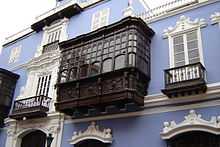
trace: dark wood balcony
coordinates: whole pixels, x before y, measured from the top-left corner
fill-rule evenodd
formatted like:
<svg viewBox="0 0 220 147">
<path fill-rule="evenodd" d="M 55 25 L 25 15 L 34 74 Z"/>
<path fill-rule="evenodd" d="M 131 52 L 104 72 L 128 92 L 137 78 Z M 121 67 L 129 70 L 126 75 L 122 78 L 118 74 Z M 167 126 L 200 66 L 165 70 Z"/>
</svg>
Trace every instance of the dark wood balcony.
<svg viewBox="0 0 220 147">
<path fill-rule="evenodd" d="M 50 101 L 51 103 L 51 98 L 46 97 L 48 96 L 39 95 L 41 96 L 36 96 L 19 100 L 17 100 L 14 102 L 14 106 L 12 112 L 10 116 L 11 118 L 20 120 L 26 118 L 32 118 L 43 117 L 47 116 L 47 112 L 49 111 Z"/>
<path fill-rule="evenodd" d="M 53 42 L 43 46 L 43 51 L 42 52 L 43 54 L 46 53 L 58 50 L 59 44 L 58 46 L 59 41 L 54 41 L 56 42 Z"/>
<path fill-rule="evenodd" d="M 57 110 L 76 117 L 81 116 L 87 116 L 110 113 L 114 113 L 128 111 L 134 111 L 144 105 L 144 97 L 147 93 L 148 85 L 150 78 L 150 47 L 151 39 L 154 33 L 141 19 L 137 18 L 128 17 L 114 24 L 99 29 L 91 33 L 85 34 L 65 42 L 60 43 L 61 54 L 62 54 L 57 86 L 57 102 L 55 105 Z"/>
<path fill-rule="evenodd" d="M 4 121 L 4 118 L 8 117 L 8 114 L 10 110 L 12 101 L 13 98 L 16 85 L 16 83 L 19 77 L 20 76 L 4 69 L 0 68 L 0 126 L 2 126 Z"/>
<path fill-rule="evenodd" d="M 207 88 L 206 83 L 206 71 L 204 67 L 201 63 L 193 63 L 195 64 L 184 65 L 186 66 L 177 67 L 165 70 L 165 89 L 162 90 L 163 93 L 169 97 L 176 97 L 180 96 L 196 94 L 205 92 Z"/>
</svg>

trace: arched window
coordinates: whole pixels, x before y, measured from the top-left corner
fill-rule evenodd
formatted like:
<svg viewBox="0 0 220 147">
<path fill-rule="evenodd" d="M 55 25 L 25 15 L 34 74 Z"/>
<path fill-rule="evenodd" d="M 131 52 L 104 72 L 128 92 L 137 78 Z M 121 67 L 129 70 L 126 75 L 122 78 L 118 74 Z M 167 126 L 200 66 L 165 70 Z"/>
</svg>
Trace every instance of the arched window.
<svg viewBox="0 0 220 147">
<path fill-rule="evenodd" d="M 77 67 L 74 67 L 70 69 L 69 78 L 70 82 L 72 80 L 76 80 L 77 78 Z"/>
<path fill-rule="evenodd" d="M 204 132 L 198 131 L 194 131 L 190 132 L 184 133 L 174 137 L 169 140 L 168 141 L 168 147 L 219 147 L 220 141 L 220 137 L 216 135 Z"/>
<path fill-rule="evenodd" d="M 80 77 L 86 77 L 88 73 L 88 64 L 84 64 L 86 65 L 82 65 L 80 68 Z"/>
<path fill-rule="evenodd" d="M 128 61 L 129 65 L 130 66 L 135 66 L 136 62 L 136 58 L 134 53 L 130 53 L 128 56 L 129 60 L 128 58 L 129 62 Z"/>
<path fill-rule="evenodd" d="M 90 65 L 90 75 L 95 75 L 99 73 L 100 71 L 100 62 L 98 61 L 95 62 Z"/>
<path fill-rule="evenodd" d="M 109 145 L 105 143 L 103 143 L 97 140 L 89 139 L 90 140 L 85 140 L 80 142 L 76 144 L 76 147 L 106 147 Z"/>
<path fill-rule="evenodd" d="M 105 73 L 103 72 L 108 72 L 112 71 L 112 58 L 109 58 L 103 61 L 103 63 L 102 72 Z"/>
<path fill-rule="evenodd" d="M 60 76 L 60 83 L 62 83 L 67 82 L 68 76 L 68 70 L 64 69 L 66 70 L 62 70 Z"/>
<path fill-rule="evenodd" d="M 120 55 L 116 57 L 115 60 L 115 70 L 120 69 L 125 67 L 125 55 Z"/>
</svg>

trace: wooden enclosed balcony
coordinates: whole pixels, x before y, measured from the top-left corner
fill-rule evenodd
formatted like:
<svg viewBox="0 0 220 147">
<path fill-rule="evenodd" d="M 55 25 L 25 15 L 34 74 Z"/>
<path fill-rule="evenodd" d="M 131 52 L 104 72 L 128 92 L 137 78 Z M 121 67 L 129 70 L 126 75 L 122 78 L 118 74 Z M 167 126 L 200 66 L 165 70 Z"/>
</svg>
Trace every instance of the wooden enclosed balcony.
<svg viewBox="0 0 220 147">
<path fill-rule="evenodd" d="M 28 118 L 32 118 L 43 117 L 47 116 L 47 112 L 49 111 L 50 101 L 51 103 L 51 98 L 48 98 L 47 96 L 39 95 L 41 96 L 36 96 L 24 99 L 14 101 L 14 106 L 12 112 L 10 116 L 11 118 L 20 120 L 21 119 Z"/>
<path fill-rule="evenodd" d="M 94 116 L 95 115 L 131 111 L 135 111 L 144 104 L 144 97 L 147 93 L 148 84 L 150 79 L 150 48 L 151 38 L 154 33 L 141 19 L 137 18 L 128 17 L 116 23 L 99 29 L 91 33 L 85 34 L 70 40 L 60 43 L 60 47 L 62 56 L 59 73 L 57 87 L 57 102 L 55 105 L 57 110 L 65 113 L 74 117 Z"/>
<path fill-rule="evenodd" d="M 19 77 L 20 76 L 4 69 L 0 68 L 0 127 L 3 126 L 4 118 L 7 118 L 10 110 L 12 101 L 14 94 L 15 89 L 17 81 Z"/>
<path fill-rule="evenodd" d="M 162 90 L 163 93 L 169 97 L 176 97 L 180 96 L 196 94 L 200 93 L 205 92 L 207 88 L 206 83 L 206 71 L 204 67 L 201 63 L 194 63 L 196 64 L 191 64 L 179 67 L 177 67 L 165 70 L 165 89 Z"/>
</svg>

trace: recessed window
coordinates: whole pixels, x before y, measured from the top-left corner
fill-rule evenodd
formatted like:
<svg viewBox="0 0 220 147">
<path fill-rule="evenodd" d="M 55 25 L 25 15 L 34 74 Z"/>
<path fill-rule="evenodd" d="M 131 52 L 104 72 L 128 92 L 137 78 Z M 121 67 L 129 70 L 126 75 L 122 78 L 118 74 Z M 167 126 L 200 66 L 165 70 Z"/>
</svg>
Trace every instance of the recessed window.
<svg viewBox="0 0 220 147">
<path fill-rule="evenodd" d="M 111 9 L 107 8 L 105 9 L 104 9 L 94 13 L 92 17 L 92 22 L 91 29 L 92 31 L 104 26 L 108 25 L 109 21 L 109 18 L 110 10 Z"/>
<path fill-rule="evenodd" d="M 36 95 L 41 95 L 48 96 L 49 90 L 51 79 L 51 75 L 44 75 L 46 76 L 41 76 L 38 78 L 38 82 L 37 86 Z"/>
<path fill-rule="evenodd" d="M 204 64 L 203 60 L 202 45 L 202 41 L 201 28 L 208 26 L 205 20 L 206 19 L 199 19 L 195 21 L 191 21 L 189 17 L 183 16 L 181 16 L 174 27 L 168 27 L 170 28 L 164 30 L 164 38 L 168 38 L 170 51 L 170 66 L 173 67 L 177 67 L 186 65 L 200 62 L 200 63 Z"/>
<path fill-rule="evenodd" d="M 47 39 L 47 43 L 45 44 L 49 44 L 60 40 L 61 30 L 61 28 L 58 28 L 58 29 L 50 31 L 49 33 L 48 31 Z"/>
<path fill-rule="evenodd" d="M 98 61 L 90 65 L 90 75 L 95 75 L 99 73 L 100 71 L 100 62 Z"/>
<path fill-rule="evenodd" d="M 103 61 L 103 63 L 102 72 L 105 73 L 103 72 L 108 72 L 112 71 L 112 59 L 110 58 Z"/>
<path fill-rule="evenodd" d="M 9 63 L 13 63 L 17 62 L 20 56 L 21 50 L 21 46 L 20 46 L 13 48 L 11 51 L 9 59 Z"/>
<path fill-rule="evenodd" d="M 198 42 L 197 30 L 193 31 L 192 31 L 179 35 L 173 37 L 173 43 L 174 59 L 174 63 L 175 67 L 182 66 L 187 64 L 191 64 L 195 63 L 200 62 L 200 55 L 199 51 Z"/>
<path fill-rule="evenodd" d="M 125 67 L 125 55 L 120 55 L 116 57 L 115 60 L 115 70 L 120 69 Z"/>
</svg>

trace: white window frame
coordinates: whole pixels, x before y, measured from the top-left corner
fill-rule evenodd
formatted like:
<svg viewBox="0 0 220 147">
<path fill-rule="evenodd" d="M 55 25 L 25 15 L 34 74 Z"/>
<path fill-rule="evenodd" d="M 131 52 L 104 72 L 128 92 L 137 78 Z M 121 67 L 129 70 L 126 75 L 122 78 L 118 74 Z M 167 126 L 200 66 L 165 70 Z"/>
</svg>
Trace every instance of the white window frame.
<svg viewBox="0 0 220 147">
<path fill-rule="evenodd" d="M 204 65 L 203 50 L 202 46 L 201 29 L 202 28 L 206 26 L 208 26 L 207 25 L 204 19 L 197 19 L 193 21 L 191 21 L 189 17 L 181 16 L 179 22 L 178 20 L 175 27 L 169 27 L 168 29 L 164 30 L 164 34 L 163 35 L 164 39 L 168 38 L 169 44 L 169 58 L 170 68 L 171 68 L 175 67 L 174 60 L 174 47 L 173 38 L 179 35 L 183 35 L 184 41 L 185 66 L 186 65 L 189 63 L 188 52 L 186 36 L 186 34 L 193 31 L 197 31 L 198 47 L 199 53 L 200 63 Z"/>
<path fill-rule="evenodd" d="M 98 11 L 94 13 L 93 13 L 92 17 L 91 26 L 91 31 L 93 31 L 100 28 L 104 26 L 107 26 L 109 23 L 110 9 L 111 8 L 105 8 L 103 9 Z M 106 15 L 106 17 L 105 23 L 103 26 L 101 19 Z M 99 15 L 99 18 L 96 18 L 96 15 Z M 97 26 L 95 25 L 97 22 Z M 106 12 L 106 14 L 105 13 L 103 12 Z"/>
<path fill-rule="evenodd" d="M 12 47 L 10 54 L 8 63 L 14 63 L 18 61 L 21 53 L 22 46 L 21 45 L 13 48 Z"/>
<path fill-rule="evenodd" d="M 61 30 L 60 35 L 59 41 L 61 42 L 67 40 L 68 38 L 67 27 L 68 29 L 69 20 L 68 18 L 64 18 L 62 19 L 58 22 L 54 24 L 53 23 L 49 26 L 45 26 L 43 29 L 44 33 L 43 31 L 43 35 L 41 43 L 37 50 L 36 54 L 35 52 L 35 57 L 37 57 L 41 55 L 42 55 L 43 47 L 43 46 L 48 44 L 48 38 L 50 34 L 51 33 L 58 30 Z"/>
</svg>

